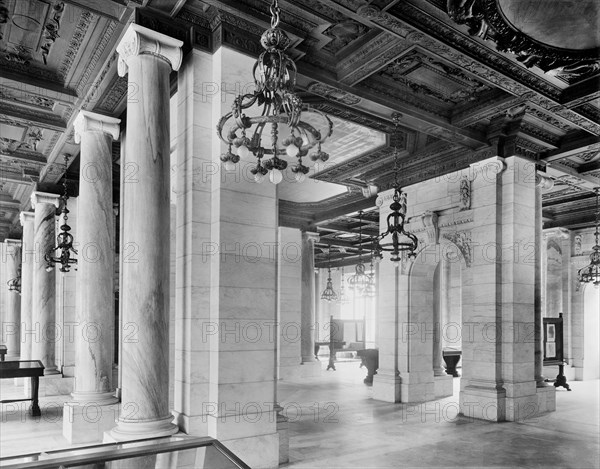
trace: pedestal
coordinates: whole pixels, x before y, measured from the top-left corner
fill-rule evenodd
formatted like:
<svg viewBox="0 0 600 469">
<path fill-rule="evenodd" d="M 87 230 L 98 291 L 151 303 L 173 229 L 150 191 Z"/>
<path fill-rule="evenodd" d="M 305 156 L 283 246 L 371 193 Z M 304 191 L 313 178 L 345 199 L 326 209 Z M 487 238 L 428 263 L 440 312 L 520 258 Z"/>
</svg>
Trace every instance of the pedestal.
<svg viewBox="0 0 600 469">
<path fill-rule="evenodd" d="M 100 405 L 93 402 L 89 402 L 82 404 L 75 402 L 66 402 L 63 408 L 63 435 L 70 444 L 99 443 L 103 441 L 104 433 L 114 427 L 119 416 L 120 410 L 119 404 Z"/>
</svg>

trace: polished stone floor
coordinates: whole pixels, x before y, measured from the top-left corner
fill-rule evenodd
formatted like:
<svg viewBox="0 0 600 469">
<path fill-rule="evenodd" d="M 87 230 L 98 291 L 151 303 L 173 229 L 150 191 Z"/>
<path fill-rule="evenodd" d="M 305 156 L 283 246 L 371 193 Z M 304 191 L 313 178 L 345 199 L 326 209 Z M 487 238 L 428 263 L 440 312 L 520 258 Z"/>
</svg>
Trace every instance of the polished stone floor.
<svg viewBox="0 0 600 469">
<path fill-rule="evenodd" d="M 388 404 L 371 399 L 372 390 L 361 383 L 366 373 L 364 368 L 359 370 L 357 363 L 337 363 L 337 372 L 324 372 L 315 382 L 294 384 L 282 383 L 279 387 L 279 398 L 290 419 L 290 468 L 429 468 L 481 467 L 510 468 L 519 467 L 584 469 L 600 467 L 599 381 L 571 382 L 572 393 L 560 388 L 557 392 L 557 411 L 520 423 L 507 422 L 495 423 L 474 420 L 457 416 L 459 378 L 454 379 L 454 397 L 422 405 Z M 302 419 L 294 422 L 298 405 L 302 410 Z"/>
<path fill-rule="evenodd" d="M 467 419 L 456 415 L 459 379 L 455 379 L 455 396 L 426 405 L 414 406 L 378 402 L 371 398 L 372 390 L 361 382 L 367 371 L 355 361 L 337 363 L 337 371 L 323 371 L 322 376 L 309 382 L 297 383 L 279 383 L 279 399 L 290 422 L 290 468 L 393 468 L 434 467 L 438 468 L 475 467 L 509 468 L 520 467 L 551 468 L 600 468 L 599 381 L 571 382 L 572 393 L 560 388 L 557 393 L 557 411 L 520 423 L 492 423 Z M 0 413 L 0 457 L 70 447 L 62 435 L 62 404 L 65 398 L 41 398 L 43 417 L 34 419 L 26 414 L 29 403 L 3 404 Z M 19 397 L 23 389 L 15 387 L 12 380 L 0 380 L 0 399 Z"/>
</svg>

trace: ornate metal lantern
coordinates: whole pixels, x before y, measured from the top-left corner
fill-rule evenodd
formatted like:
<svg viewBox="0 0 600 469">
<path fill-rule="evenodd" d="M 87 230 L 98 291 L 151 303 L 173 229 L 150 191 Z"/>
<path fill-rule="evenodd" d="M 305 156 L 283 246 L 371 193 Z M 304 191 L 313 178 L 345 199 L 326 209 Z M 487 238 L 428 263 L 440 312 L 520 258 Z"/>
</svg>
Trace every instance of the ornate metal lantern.
<svg viewBox="0 0 600 469">
<path fill-rule="evenodd" d="M 328 276 L 325 290 L 321 293 L 321 299 L 328 301 L 335 301 L 339 298 L 337 294 L 333 288 L 331 276 L 330 255 L 330 248 L 328 251 Z"/>
<path fill-rule="evenodd" d="M 63 222 L 59 228 L 60 232 L 57 236 L 57 243 L 56 247 L 49 249 L 45 255 L 45 259 L 47 264 L 46 268 L 47 272 L 53 270 L 55 264 L 60 264 L 60 272 L 69 272 L 72 265 L 77 265 L 77 259 L 72 257 L 71 254 L 78 254 L 73 245 L 74 238 L 70 232 L 71 228 L 68 224 L 68 215 L 69 211 L 67 205 L 68 196 L 67 189 L 67 179 L 66 172 L 68 164 L 69 155 L 64 154 L 65 164 L 65 172 L 63 180 L 63 194 L 61 198 L 63 202 L 61 211 Z"/>
<path fill-rule="evenodd" d="M 404 226 L 406 213 L 406 196 L 401 192 L 398 180 L 398 150 L 396 146 L 394 149 L 394 181 L 393 186 L 394 190 L 393 201 L 390 206 L 391 212 L 387 218 L 387 230 L 383 233 L 379 235 L 376 252 L 384 251 L 391 252 L 391 262 L 400 262 L 402 253 L 407 251 L 410 256 L 415 256 L 418 243 L 416 236 L 406 230 Z M 396 113 L 392 115 L 396 132 L 398 131 L 401 116 Z"/>
<path fill-rule="evenodd" d="M 329 155 L 321 150 L 321 145 L 333 132 L 333 123 L 326 115 L 317 110 L 303 108 L 302 100 L 294 93 L 296 78 L 296 64 L 284 52 L 291 42 L 285 32 L 278 28 L 280 11 L 277 0 L 271 4 L 271 28 L 265 31 L 261 38 L 261 44 L 265 50 L 260 55 L 253 69 L 254 80 L 256 88 L 254 92 L 236 96 L 231 111 L 222 117 L 217 126 L 217 134 L 228 146 L 228 151 L 219 157 L 227 170 L 232 170 L 239 161 L 252 153 L 257 159 L 257 164 L 251 171 L 256 182 L 261 182 L 268 173 L 271 183 L 278 184 L 283 178 L 282 171 L 287 168 L 288 162 L 283 159 L 283 155 L 297 159 L 297 163 L 291 168 L 297 181 L 301 182 L 310 169 L 302 161 L 312 147 L 317 146 L 318 150 L 309 156 L 312 161 L 328 161 Z M 319 131 L 309 123 L 301 120 L 303 112 L 310 112 L 323 122 L 323 127 Z M 247 116 L 244 112 L 256 104 L 258 108 L 257 116 Z M 270 142 L 263 141 L 263 130 L 270 123 Z M 287 135 L 279 145 L 280 124 L 287 128 Z M 233 120 L 224 137 L 224 127 L 231 118 Z M 270 159 L 262 159 L 269 155 Z"/>
<path fill-rule="evenodd" d="M 348 282 L 349 288 L 353 290 L 355 294 L 362 295 L 364 290 L 367 286 L 369 282 L 369 276 L 365 272 L 365 267 L 362 261 L 362 216 L 363 212 L 359 210 L 359 256 L 358 263 L 355 267 L 355 274 L 348 278 Z"/>
<path fill-rule="evenodd" d="M 591 283 L 596 287 L 600 286 L 600 201 L 599 203 L 600 195 L 600 187 L 595 188 L 596 199 L 595 222 L 595 244 L 592 248 L 592 252 L 590 256 L 590 264 L 589 264 L 578 271 L 578 279 L 580 283 Z"/>
</svg>

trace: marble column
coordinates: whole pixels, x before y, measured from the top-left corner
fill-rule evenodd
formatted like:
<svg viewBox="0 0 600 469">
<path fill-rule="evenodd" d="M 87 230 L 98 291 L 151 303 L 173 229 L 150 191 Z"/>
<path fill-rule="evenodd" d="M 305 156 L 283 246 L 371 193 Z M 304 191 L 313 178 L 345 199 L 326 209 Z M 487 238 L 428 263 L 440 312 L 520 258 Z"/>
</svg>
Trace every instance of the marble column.
<svg viewBox="0 0 600 469">
<path fill-rule="evenodd" d="M 314 354 L 315 336 L 316 304 L 315 297 L 316 299 L 314 264 L 314 244 L 319 238 L 317 233 L 303 231 L 302 234 L 302 242 L 301 246 L 302 258 L 301 291 L 301 348 L 302 364 L 313 363 L 316 361 Z"/>
<path fill-rule="evenodd" d="M 33 339 L 31 359 L 41 360 L 45 367 L 44 375 L 59 374 L 55 361 L 56 335 L 57 335 L 56 312 L 55 269 L 47 271 L 44 257 L 48 250 L 55 247 L 56 243 L 55 228 L 55 221 L 56 211 L 59 206 L 60 197 L 55 194 L 34 191 L 31 196 L 31 202 L 35 213 L 34 224 L 34 244 L 36 251 L 33 267 L 32 323 L 36 333 Z"/>
<path fill-rule="evenodd" d="M 129 92 L 127 105 L 126 144 L 124 168 L 132 168 L 125 174 L 124 193 L 127 215 L 123 220 L 123 243 L 119 249 L 123 257 L 123 290 L 121 294 L 124 327 L 132 324 L 135 335 L 134 340 L 123 339 L 122 359 L 122 412 L 117 425 L 109 434 L 116 440 L 170 435 L 178 431 L 169 408 L 169 363 L 170 189 L 170 72 L 179 69 L 182 59 L 182 42 L 136 24 L 131 24 L 117 47 L 119 76 L 128 74 Z"/>
<path fill-rule="evenodd" d="M 80 155 L 80 183 L 78 203 L 78 239 L 79 247 L 77 285 L 77 332 L 75 336 L 75 383 L 72 402 L 65 403 L 63 415 L 63 434 L 71 443 L 102 441 L 103 432 L 113 427 L 116 408 L 106 407 L 118 401 L 114 394 L 112 379 L 114 340 L 114 303 L 113 299 L 114 281 L 114 239 L 112 191 L 112 141 L 118 139 L 120 120 L 81 110 L 74 122 L 75 142 L 81 144 Z M 87 408 L 91 404 L 102 407 L 99 420 L 87 418 Z"/>
<path fill-rule="evenodd" d="M 78 205 L 78 242 L 81 247 L 78 262 L 77 286 L 78 304 L 77 323 L 82 332 L 75 335 L 76 351 L 74 400 L 80 402 L 115 403 L 112 383 L 114 308 L 113 294 L 114 286 L 114 261 L 112 187 L 112 139 L 118 139 L 120 120 L 88 112 L 82 110 L 74 121 L 75 141 L 81 144 L 80 157 L 80 183 Z"/>
<path fill-rule="evenodd" d="M 15 291 L 7 291 L 6 315 L 2 325 L 2 339 L 7 348 L 6 360 L 19 360 L 20 356 L 20 335 L 21 311 L 21 298 L 19 292 Z M 21 264 L 21 240 L 8 239 L 4 241 L 5 246 L 6 274 L 7 282 L 18 277 Z"/>
<path fill-rule="evenodd" d="M 32 319 L 33 276 L 33 269 L 35 257 L 34 238 L 34 212 L 20 212 L 20 222 L 23 228 L 22 264 L 21 279 L 21 347 L 20 360 L 30 360 L 32 356 L 32 344 L 34 337 Z"/>
</svg>

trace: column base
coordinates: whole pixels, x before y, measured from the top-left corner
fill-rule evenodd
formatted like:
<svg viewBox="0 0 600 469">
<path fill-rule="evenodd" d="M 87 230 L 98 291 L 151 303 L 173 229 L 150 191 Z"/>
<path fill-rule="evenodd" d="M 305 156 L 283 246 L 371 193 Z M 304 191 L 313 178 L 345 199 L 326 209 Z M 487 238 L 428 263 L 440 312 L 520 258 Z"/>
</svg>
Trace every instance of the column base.
<svg viewBox="0 0 600 469">
<path fill-rule="evenodd" d="M 378 370 L 378 373 L 373 378 L 373 399 L 388 402 L 396 403 L 400 402 L 401 386 L 402 381 L 399 375 L 397 375 L 384 371 Z"/>
<path fill-rule="evenodd" d="M 506 391 L 503 389 L 497 389 L 494 387 L 490 387 L 467 385 L 460 393 L 460 410 L 461 414 L 467 417 L 499 422 L 506 420 Z"/>
<path fill-rule="evenodd" d="M 134 440 L 168 436 L 173 435 L 179 431 L 178 426 L 172 423 L 174 417 L 171 416 L 160 419 L 144 420 L 125 422 L 120 419 L 112 430 L 104 432 L 103 443 Z"/>
<path fill-rule="evenodd" d="M 320 376 L 322 371 L 321 362 L 313 359 L 313 361 L 302 362 L 300 366 L 300 378 L 305 379 Z"/>
<path fill-rule="evenodd" d="M 93 443 L 102 443 L 104 432 L 114 428 L 119 416 L 120 406 L 118 403 L 106 404 L 102 404 L 91 402 L 86 403 L 70 402 L 66 402 L 63 408 L 63 436 L 67 439 L 70 444 Z"/>
<path fill-rule="evenodd" d="M 115 397 L 114 392 L 90 392 L 74 391 L 71 395 L 73 399 L 73 404 L 82 405 L 99 405 L 99 406 L 115 404 L 119 401 L 117 397 Z"/>
<path fill-rule="evenodd" d="M 444 375 L 434 376 L 434 391 L 435 399 L 439 399 L 451 396 L 453 395 L 453 377 L 448 375 Z"/>
</svg>

